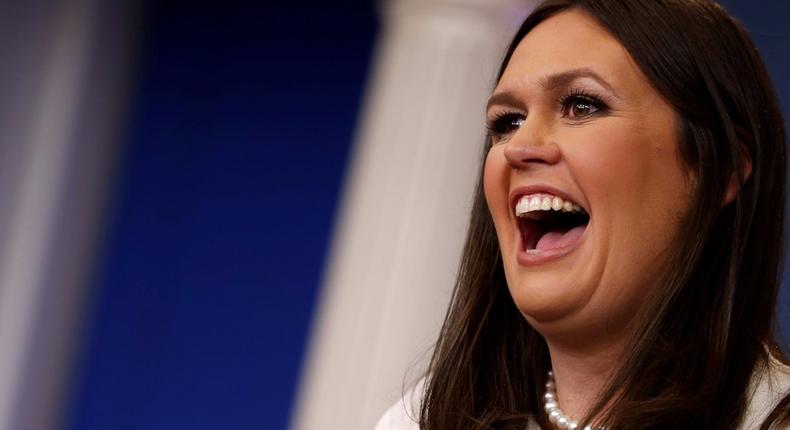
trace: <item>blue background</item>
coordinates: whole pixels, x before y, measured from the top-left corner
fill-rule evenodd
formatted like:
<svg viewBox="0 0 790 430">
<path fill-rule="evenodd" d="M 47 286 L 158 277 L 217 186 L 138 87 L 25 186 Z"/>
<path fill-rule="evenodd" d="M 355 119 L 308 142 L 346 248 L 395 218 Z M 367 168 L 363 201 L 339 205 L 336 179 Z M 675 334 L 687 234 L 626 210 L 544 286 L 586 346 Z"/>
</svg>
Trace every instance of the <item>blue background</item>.
<svg viewBox="0 0 790 430">
<path fill-rule="evenodd" d="M 146 4 L 144 37 L 114 204 L 94 297 L 74 394 L 72 416 L 65 427 L 76 429 L 283 429 L 288 421 L 321 273 L 377 25 L 372 2 L 336 2 L 186 1 L 158 0 Z"/>
<path fill-rule="evenodd" d="M 80 356 L 75 367 L 72 406 L 63 428 L 75 430 L 100 429 L 285 429 L 289 418 L 351 140 L 377 27 L 373 2 L 360 1 L 319 2 L 201 1 L 159 0 L 146 3 L 143 37 L 114 200 Z M 790 17 L 787 2 L 723 1 L 750 28 L 773 74 L 784 107 L 790 94 L 790 68 L 786 24 Z"/>
</svg>

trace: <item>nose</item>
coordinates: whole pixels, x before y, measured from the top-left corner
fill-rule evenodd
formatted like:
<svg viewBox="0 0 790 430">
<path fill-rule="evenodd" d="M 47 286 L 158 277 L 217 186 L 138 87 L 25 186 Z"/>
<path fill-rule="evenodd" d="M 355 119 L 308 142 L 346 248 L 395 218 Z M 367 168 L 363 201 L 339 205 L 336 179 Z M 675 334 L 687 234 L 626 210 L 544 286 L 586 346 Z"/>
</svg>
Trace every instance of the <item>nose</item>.
<svg viewBox="0 0 790 430">
<path fill-rule="evenodd" d="M 558 146 L 550 138 L 544 127 L 541 127 L 536 124 L 527 120 L 505 145 L 504 154 L 511 167 L 515 169 L 523 169 L 540 164 L 549 165 L 555 164 L 560 161 L 561 154 Z"/>
</svg>

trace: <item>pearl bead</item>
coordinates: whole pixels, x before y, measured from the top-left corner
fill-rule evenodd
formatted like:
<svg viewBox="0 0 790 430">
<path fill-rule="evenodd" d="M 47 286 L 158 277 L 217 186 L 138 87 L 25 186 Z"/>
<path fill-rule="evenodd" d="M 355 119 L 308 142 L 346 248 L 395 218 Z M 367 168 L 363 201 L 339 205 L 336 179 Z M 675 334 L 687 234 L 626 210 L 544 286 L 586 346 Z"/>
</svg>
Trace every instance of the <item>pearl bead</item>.
<svg viewBox="0 0 790 430">
<path fill-rule="evenodd" d="M 568 429 L 573 430 L 577 430 L 579 426 L 578 422 L 575 421 L 566 416 L 560 409 L 557 400 L 555 388 L 555 384 L 552 371 L 548 371 L 547 375 L 546 390 L 544 394 L 544 409 L 548 416 L 550 422 L 556 425 L 559 429 L 564 430 Z M 606 428 L 602 426 L 598 426 L 594 427 L 590 425 L 586 425 L 583 430 L 606 430 Z"/>
</svg>

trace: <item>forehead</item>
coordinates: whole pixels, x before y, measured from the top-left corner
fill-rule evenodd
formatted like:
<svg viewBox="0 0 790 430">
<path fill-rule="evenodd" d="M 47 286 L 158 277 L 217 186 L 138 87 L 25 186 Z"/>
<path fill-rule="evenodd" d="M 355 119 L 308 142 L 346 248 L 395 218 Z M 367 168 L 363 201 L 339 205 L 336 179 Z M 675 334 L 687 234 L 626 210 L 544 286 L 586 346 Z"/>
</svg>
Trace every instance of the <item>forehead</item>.
<svg viewBox="0 0 790 430">
<path fill-rule="evenodd" d="M 518 90 L 522 87 L 534 85 L 546 76 L 573 69 L 590 69 L 624 93 L 633 92 L 648 83 L 624 47 L 593 18 L 583 11 L 573 9 L 558 13 L 539 24 L 524 37 L 515 50 L 497 86 L 497 90 Z"/>
</svg>

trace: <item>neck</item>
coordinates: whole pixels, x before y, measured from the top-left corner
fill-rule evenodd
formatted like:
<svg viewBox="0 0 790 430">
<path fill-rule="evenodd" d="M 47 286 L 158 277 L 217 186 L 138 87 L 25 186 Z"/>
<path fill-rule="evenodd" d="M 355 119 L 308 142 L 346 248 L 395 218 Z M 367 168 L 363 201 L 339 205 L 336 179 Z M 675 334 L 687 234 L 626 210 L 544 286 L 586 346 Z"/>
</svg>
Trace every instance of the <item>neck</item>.
<svg viewBox="0 0 790 430">
<path fill-rule="evenodd" d="M 617 341 L 581 348 L 577 344 L 570 346 L 564 343 L 553 342 L 547 339 L 555 381 L 558 403 L 563 412 L 568 416 L 576 420 L 581 420 L 588 414 L 606 385 L 609 379 L 617 369 L 617 365 L 623 354 L 624 341 Z"/>
</svg>

